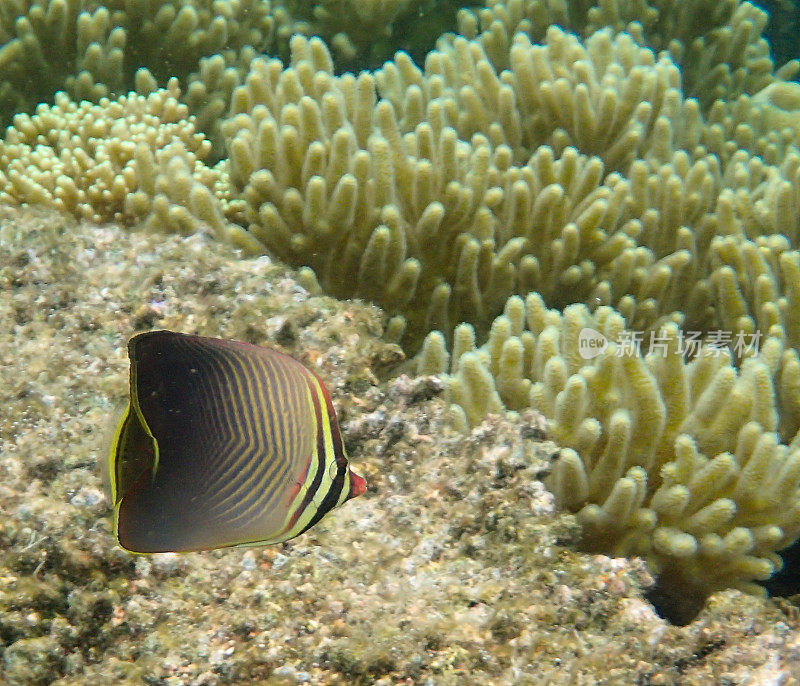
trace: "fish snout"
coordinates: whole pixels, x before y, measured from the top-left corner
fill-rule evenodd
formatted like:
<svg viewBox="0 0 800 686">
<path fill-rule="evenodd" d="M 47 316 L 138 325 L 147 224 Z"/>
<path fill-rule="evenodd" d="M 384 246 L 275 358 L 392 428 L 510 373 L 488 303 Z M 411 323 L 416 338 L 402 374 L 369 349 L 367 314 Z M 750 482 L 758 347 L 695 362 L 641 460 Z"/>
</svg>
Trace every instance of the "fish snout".
<svg viewBox="0 0 800 686">
<path fill-rule="evenodd" d="M 367 485 L 364 478 L 350 470 L 349 473 L 350 489 L 347 500 L 357 497 L 365 493 L 367 489 Z"/>
</svg>

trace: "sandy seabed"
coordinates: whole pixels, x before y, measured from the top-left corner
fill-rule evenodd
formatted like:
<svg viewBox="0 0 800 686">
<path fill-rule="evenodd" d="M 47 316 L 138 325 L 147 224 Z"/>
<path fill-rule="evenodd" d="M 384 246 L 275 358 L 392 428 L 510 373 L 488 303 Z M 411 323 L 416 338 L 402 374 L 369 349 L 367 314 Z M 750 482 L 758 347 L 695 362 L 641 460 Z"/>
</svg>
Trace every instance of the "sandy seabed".
<svg viewBox="0 0 800 686">
<path fill-rule="evenodd" d="M 466 438 L 449 430 L 439 381 L 386 374 L 403 358 L 399 349 L 380 340 L 384 317 L 377 308 L 307 293 L 289 270 L 264 257 L 249 260 L 206 236 L 168 237 L 80 224 L 43 211 L 2 209 L 0 223 L 0 683 L 14 684 L 491 684 L 800 684 L 800 620 L 796 605 L 729 592 L 715 595 L 695 623 L 675 628 L 657 616 L 643 595 L 653 580 L 641 561 L 582 554 L 574 546 L 578 533 L 573 517 L 556 512 L 542 481 L 556 447 L 538 438 L 538 418 L 490 419 Z M 127 393 L 126 339 L 133 333 L 157 327 L 277 345 L 316 370 L 333 394 L 354 469 L 368 479 L 369 492 L 338 509 L 303 536 L 280 546 L 178 555 L 131 556 L 116 546 L 98 463 L 104 460 L 116 412 Z"/>
</svg>

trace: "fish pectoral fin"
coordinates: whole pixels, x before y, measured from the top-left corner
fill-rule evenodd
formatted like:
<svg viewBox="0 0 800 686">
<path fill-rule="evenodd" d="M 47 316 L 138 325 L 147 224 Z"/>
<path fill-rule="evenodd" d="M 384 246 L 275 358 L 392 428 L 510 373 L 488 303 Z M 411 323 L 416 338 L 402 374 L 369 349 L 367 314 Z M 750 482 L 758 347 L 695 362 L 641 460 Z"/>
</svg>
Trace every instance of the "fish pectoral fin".
<svg viewBox="0 0 800 686">
<path fill-rule="evenodd" d="M 155 438 L 146 430 L 133 406 L 129 404 L 119 423 L 117 432 L 113 441 L 109 461 L 109 473 L 113 499 L 116 504 L 138 483 L 143 474 L 149 473 L 153 479 L 156 473 L 158 448 Z"/>
</svg>

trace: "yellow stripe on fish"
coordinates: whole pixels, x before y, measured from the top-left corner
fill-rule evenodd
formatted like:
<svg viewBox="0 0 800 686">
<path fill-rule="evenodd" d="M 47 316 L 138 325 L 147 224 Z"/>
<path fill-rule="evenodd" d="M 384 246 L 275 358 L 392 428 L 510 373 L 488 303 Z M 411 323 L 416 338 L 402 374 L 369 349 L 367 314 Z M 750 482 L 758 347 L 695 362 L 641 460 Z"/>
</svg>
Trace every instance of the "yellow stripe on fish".
<svg viewBox="0 0 800 686">
<path fill-rule="evenodd" d="M 282 542 L 299 535 L 318 522 L 329 510 L 366 491 L 365 480 L 350 470 L 333 405 L 321 380 L 296 360 L 276 350 L 250 344 L 165 331 L 157 331 L 136 335 L 127 344 L 130 361 L 130 400 L 117 427 L 107 462 L 114 510 L 114 531 L 120 546 L 132 552 L 187 551 Z"/>
</svg>

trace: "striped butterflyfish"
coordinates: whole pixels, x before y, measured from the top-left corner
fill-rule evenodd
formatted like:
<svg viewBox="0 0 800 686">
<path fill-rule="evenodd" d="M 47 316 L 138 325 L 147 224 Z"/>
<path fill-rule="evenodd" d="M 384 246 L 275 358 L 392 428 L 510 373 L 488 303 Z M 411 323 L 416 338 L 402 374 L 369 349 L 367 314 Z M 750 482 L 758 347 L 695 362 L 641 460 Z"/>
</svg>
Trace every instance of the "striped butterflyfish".
<svg viewBox="0 0 800 686">
<path fill-rule="evenodd" d="M 366 491 L 365 480 L 350 470 L 332 402 L 320 378 L 297 361 L 276 350 L 245 343 L 155 330 L 132 337 L 127 345 L 130 362 L 130 398 L 114 433 L 107 466 L 114 511 L 114 531 L 119 544 L 128 551 L 142 553 L 203 550 L 224 547 L 277 543 L 296 537 L 318 522 L 329 510 Z"/>
</svg>

